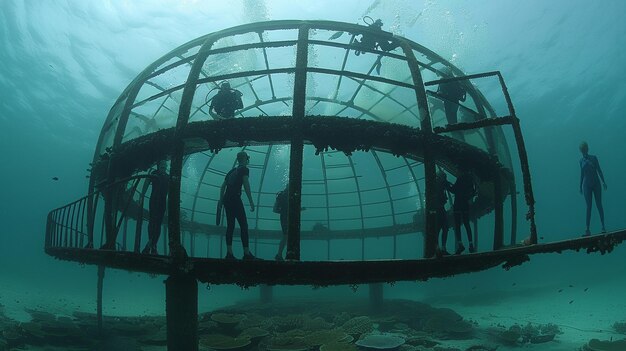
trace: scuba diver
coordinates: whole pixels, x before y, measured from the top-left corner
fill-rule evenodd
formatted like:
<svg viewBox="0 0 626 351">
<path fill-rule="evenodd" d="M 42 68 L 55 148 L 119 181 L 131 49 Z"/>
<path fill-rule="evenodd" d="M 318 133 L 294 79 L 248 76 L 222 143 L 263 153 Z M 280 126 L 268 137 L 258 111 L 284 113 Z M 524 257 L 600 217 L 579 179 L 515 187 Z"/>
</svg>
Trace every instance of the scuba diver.
<svg viewBox="0 0 626 351">
<path fill-rule="evenodd" d="M 449 192 L 453 185 L 447 180 L 447 175 L 443 170 L 439 170 L 436 175 L 436 204 L 437 222 L 438 232 L 441 231 L 441 246 L 438 247 L 438 254 L 442 256 L 449 255 L 449 253 L 446 248 L 449 227 L 448 222 L 448 214 L 445 208 L 449 197 Z"/>
<path fill-rule="evenodd" d="M 470 253 L 476 252 L 472 237 L 472 232 L 470 224 L 470 204 L 472 200 L 477 193 L 477 190 L 473 178 L 468 169 L 464 167 L 460 167 L 460 174 L 457 178 L 456 181 L 449 189 L 454 195 L 453 209 L 454 215 L 454 227 L 456 242 L 457 242 L 455 254 L 458 255 L 462 253 L 466 249 L 462 243 L 461 226 L 462 223 L 465 228 L 468 240 Z"/>
<path fill-rule="evenodd" d="M 355 51 L 355 55 L 358 56 L 362 53 L 366 52 L 362 49 L 371 50 L 375 50 L 378 48 L 383 51 L 387 52 L 392 50 L 400 46 L 393 40 L 379 40 L 381 39 L 378 35 L 373 36 L 370 34 L 362 34 L 360 40 L 356 38 L 353 45 L 356 47 Z M 380 19 L 374 20 L 368 16 L 364 16 L 363 21 L 369 26 L 367 27 L 382 32 L 383 23 Z M 369 19 L 370 23 L 367 23 Z"/>
<path fill-rule="evenodd" d="M 249 202 L 251 212 L 254 212 L 255 207 L 251 193 L 249 181 L 249 171 L 248 166 L 250 158 L 246 151 L 242 151 L 237 154 L 236 158 L 238 166 L 232 169 L 228 172 L 220 189 L 220 195 L 218 207 L 223 206 L 226 214 L 227 225 L 226 232 L 226 239 L 227 253 L 224 259 L 234 260 L 232 245 L 235 220 L 239 223 L 241 234 L 241 239 L 244 253 L 243 260 L 252 260 L 257 259 L 252 254 L 249 249 L 248 222 L 241 196 L 241 188 L 243 187 Z"/>
<path fill-rule="evenodd" d="M 169 181 L 169 175 L 166 170 L 166 161 L 162 160 L 157 163 L 157 169 L 151 173 L 151 181 L 152 189 L 149 202 L 148 242 L 142 252 L 144 254 L 158 254 L 157 245 L 161 232 L 161 227 L 167 207 L 167 200 Z"/>
<path fill-rule="evenodd" d="M 450 81 L 452 82 L 440 83 L 438 87 L 437 93 L 443 97 L 444 107 L 446 118 L 449 125 L 458 123 L 457 113 L 459 108 L 459 103 L 466 101 L 466 91 L 461 85 L 459 81 Z M 451 69 L 446 66 L 442 71 L 446 76 L 443 78 L 452 78 L 454 75 Z"/>
<path fill-rule="evenodd" d="M 602 189 L 600 181 L 601 179 L 604 190 L 606 190 L 607 186 L 601 169 L 597 157 L 588 153 L 589 148 L 587 142 L 582 142 L 579 147 L 582 157 L 579 162 L 581 171 L 580 176 L 580 193 L 584 195 L 586 206 L 586 229 L 583 236 L 590 236 L 590 222 L 592 203 L 592 196 L 595 198 L 596 206 L 598 210 L 602 227 L 602 233 L 606 233 L 604 218 L 604 213 L 602 203 Z"/>
<path fill-rule="evenodd" d="M 234 118 L 235 110 L 241 109 L 244 106 L 241 98 L 243 94 L 239 90 L 231 88 L 230 83 L 226 82 L 220 84 L 219 90 L 215 96 L 211 99 L 211 103 L 209 109 L 209 113 L 214 117 L 219 119 Z"/>
</svg>

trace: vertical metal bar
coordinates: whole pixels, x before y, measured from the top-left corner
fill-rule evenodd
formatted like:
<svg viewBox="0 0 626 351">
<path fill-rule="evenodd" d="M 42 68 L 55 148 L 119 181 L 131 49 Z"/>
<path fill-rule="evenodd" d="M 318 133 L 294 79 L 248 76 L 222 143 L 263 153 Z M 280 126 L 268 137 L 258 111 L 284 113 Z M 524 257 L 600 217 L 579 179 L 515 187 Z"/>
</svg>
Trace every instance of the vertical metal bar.
<svg viewBox="0 0 626 351">
<path fill-rule="evenodd" d="M 421 129 L 425 134 L 423 149 L 425 178 L 426 204 L 425 208 L 426 218 L 426 229 L 424 235 L 424 257 L 430 257 L 434 256 L 437 245 L 437 218 L 434 206 L 436 202 L 436 175 L 435 160 L 428 141 L 428 135 L 432 133 L 432 126 L 424 84 L 419 67 L 419 64 L 410 45 L 405 39 L 396 38 L 405 54 L 415 88 L 416 101 L 419 108 L 421 121 Z"/>
<path fill-rule="evenodd" d="M 69 246 L 70 237 L 71 233 L 70 228 L 71 224 L 70 219 L 70 213 L 71 215 L 70 207 L 65 207 L 64 210 L 63 228 L 64 227 L 63 233 L 64 231 L 63 238 L 64 236 L 63 244 L 64 248 Z"/>
<path fill-rule="evenodd" d="M 292 114 L 293 122 L 293 131 L 291 139 L 290 166 L 288 213 L 289 225 L 287 243 L 287 259 L 296 260 L 300 260 L 300 233 L 302 173 L 303 147 L 302 124 L 305 111 L 308 56 L 308 42 L 309 30 L 308 26 L 304 25 L 299 28 L 295 70 L 293 110 Z"/>
<path fill-rule="evenodd" d="M 215 36 L 210 34 L 202 45 L 198 52 L 188 75 L 182 95 L 180 105 L 178 117 L 174 133 L 174 143 L 171 155 L 168 210 L 169 247 L 175 260 L 178 261 L 184 260 L 187 254 L 181 242 L 180 209 L 180 203 L 181 197 L 180 192 L 183 160 L 185 147 L 183 137 L 184 131 L 188 123 L 191 107 L 197 86 L 198 78 L 204 64 L 209 54 L 209 50 L 213 44 Z"/>
<path fill-rule="evenodd" d="M 84 231 L 86 208 L 87 198 L 83 198 L 80 202 L 81 202 L 80 210 L 79 212 L 80 214 L 79 219 L 80 224 L 77 226 L 81 229 L 79 229 L 79 236 L 77 244 L 76 244 L 78 248 L 82 248 L 84 244 Z M 77 223 L 78 225 L 78 220 Z"/>
<path fill-rule="evenodd" d="M 74 224 L 74 220 L 76 212 L 77 203 L 73 203 L 70 205 L 71 209 L 71 214 L 69 223 L 68 227 L 69 233 L 69 246 L 71 247 L 75 247 L 76 237 L 76 232 Z"/>
<path fill-rule="evenodd" d="M 128 225 L 128 218 L 126 215 L 123 219 L 123 229 L 122 246 L 121 250 L 124 251 L 128 250 L 127 249 L 127 243 Z"/>
<path fill-rule="evenodd" d="M 103 331 L 103 284 L 105 272 L 105 266 L 99 265 L 98 270 L 97 280 L 98 278 L 97 287 L 97 314 L 98 332 L 101 334 Z"/>
<path fill-rule="evenodd" d="M 276 97 L 272 79 L 271 74 L 267 74 L 268 78 L 270 87 L 270 90 L 272 95 L 272 99 L 276 99 Z M 269 70 L 269 65 L 267 53 L 266 48 L 264 45 L 262 49 L 263 53 L 265 65 L 266 69 Z M 258 32 L 259 38 L 261 43 L 265 42 L 264 41 L 262 34 L 262 32 Z"/>
<path fill-rule="evenodd" d="M 535 201 L 532 186 L 527 154 L 519 120 L 516 115 L 510 96 L 502 75 L 498 71 L 498 76 L 511 116 L 514 117 L 512 125 L 514 133 L 519 156 L 520 160 L 524 186 L 525 196 L 525 200 L 529 210 L 526 217 L 530 222 L 530 243 L 535 244 L 537 243 L 537 235 L 535 219 Z"/>
<path fill-rule="evenodd" d="M 362 241 L 362 251 L 361 255 L 363 261 L 365 254 L 365 234 L 364 230 L 365 228 L 363 214 L 363 205 L 360 188 L 359 182 L 354 165 L 353 161 L 351 156 L 348 156 L 348 160 L 354 176 L 354 180 L 356 185 L 357 193 L 359 204 L 360 215 L 361 227 L 361 232 L 363 236 Z"/>
<path fill-rule="evenodd" d="M 511 198 L 511 220 L 512 222 L 510 242 L 511 246 L 517 242 L 516 234 L 517 226 L 517 194 L 516 187 L 514 182 L 512 182 L 511 187 L 509 191 Z"/>
<path fill-rule="evenodd" d="M 151 178 L 145 178 L 140 195 L 140 198 L 138 202 L 139 213 L 136 224 L 135 229 L 134 246 L 133 251 L 137 253 L 141 252 L 141 243 L 142 231 L 144 219 L 144 211 L 145 199 L 148 188 L 151 183 Z"/>
<path fill-rule="evenodd" d="M 326 208 L 326 217 L 327 227 L 330 231 L 331 228 L 330 221 L 330 208 L 329 193 L 328 180 L 325 161 L 325 154 L 324 152 L 320 152 L 320 158 L 324 184 L 324 192 Z"/>
<path fill-rule="evenodd" d="M 54 247 L 58 247 L 59 246 L 58 242 L 59 242 L 58 236 L 59 226 L 58 219 L 62 209 L 58 209 L 60 210 L 55 211 L 54 216 L 54 230 L 53 241 L 52 243 Z"/>
<path fill-rule="evenodd" d="M 396 224 L 395 212 L 395 208 L 391 192 L 390 185 L 388 181 L 386 171 L 384 168 L 376 151 L 372 150 L 371 151 L 371 152 L 374 158 L 382 176 L 385 184 L 385 189 L 386 189 L 389 200 L 391 210 L 392 224 L 394 227 L 397 223 Z"/>
<path fill-rule="evenodd" d="M 498 172 L 494 181 L 494 237 L 493 250 L 497 250 L 502 248 L 504 240 L 503 210 L 503 203 L 502 199 L 503 195 L 502 188 L 501 176 Z"/>
</svg>

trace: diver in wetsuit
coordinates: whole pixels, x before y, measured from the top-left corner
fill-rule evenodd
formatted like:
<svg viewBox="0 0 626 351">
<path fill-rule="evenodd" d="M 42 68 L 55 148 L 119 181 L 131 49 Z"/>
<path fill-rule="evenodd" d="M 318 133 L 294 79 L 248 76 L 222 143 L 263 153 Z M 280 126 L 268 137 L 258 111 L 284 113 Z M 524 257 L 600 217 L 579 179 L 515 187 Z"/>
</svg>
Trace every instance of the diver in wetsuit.
<svg viewBox="0 0 626 351">
<path fill-rule="evenodd" d="M 369 34 L 362 34 L 361 39 L 355 39 L 353 44 L 356 48 L 355 51 L 355 55 L 358 56 L 366 52 L 365 50 L 375 50 L 379 48 L 383 51 L 388 52 L 393 50 L 400 45 L 394 40 L 389 40 L 379 38 L 381 37 L 373 36 L 368 33 Z M 382 31 L 383 22 L 379 19 L 374 20 L 371 17 L 367 16 L 363 19 L 366 23 L 366 18 L 373 22 L 369 23 L 367 27 L 377 31 L 383 32 Z"/>
<path fill-rule="evenodd" d="M 460 255 L 465 249 L 461 236 L 461 221 L 465 228 L 468 239 L 470 254 L 476 251 L 473 241 L 469 215 L 470 203 L 472 199 L 476 194 L 476 188 L 471 174 L 467 170 L 462 170 L 461 174 L 457 179 L 455 183 L 450 187 L 450 191 L 455 195 L 454 200 L 453 207 L 455 227 L 455 235 L 457 243 L 455 254 Z"/>
<path fill-rule="evenodd" d="M 254 212 L 254 203 L 251 194 L 249 180 L 249 170 L 247 166 L 249 163 L 249 157 L 247 153 L 243 151 L 237 154 L 237 158 L 238 166 L 227 173 L 220 190 L 220 201 L 225 211 L 227 223 L 226 234 L 227 253 L 224 259 L 235 259 L 232 249 L 233 233 L 236 219 L 239 224 L 244 254 L 243 260 L 252 260 L 256 258 L 249 252 L 248 229 L 247 219 L 243 203 L 241 199 L 241 188 L 243 186 L 249 202 L 251 212 Z"/>
<path fill-rule="evenodd" d="M 235 110 L 241 109 L 243 106 L 242 98 L 242 93 L 236 89 L 232 89 L 229 82 L 223 82 L 220 86 L 218 93 L 212 98 L 209 110 L 211 112 L 215 112 L 220 118 L 234 118 Z"/>
<path fill-rule="evenodd" d="M 582 154 L 582 157 L 579 162 L 581 171 L 580 176 L 580 193 L 584 195 L 586 203 L 586 230 L 584 236 L 590 236 L 590 222 L 592 202 L 592 194 L 595 198 L 596 206 L 599 212 L 602 228 L 602 233 L 606 232 L 604 218 L 604 213 L 602 203 L 602 189 L 600 185 L 600 180 L 601 180 L 605 191 L 607 187 L 603 174 L 596 156 L 588 154 L 588 145 L 586 142 L 582 142 L 579 148 Z"/>
<path fill-rule="evenodd" d="M 282 233 L 282 237 L 279 243 L 278 251 L 275 257 L 275 261 L 283 261 L 283 252 L 286 244 L 288 233 L 288 228 L 289 224 L 288 220 L 288 216 L 289 190 L 288 192 L 289 184 L 284 189 L 277 193 L 275 201 L 273 208 L 273 212 L 279 214 L 280 222 Z M 301 207 L 301 210 L 305 210 L 307 208 Z"/>
<path fill-rule="evenodd" d="M 447 218 L 448 216 L 445 207 L 448 201 L 448 192 L 452 185 L 447 179 L 446 173 L 441 169 L 437 174 L 436 181 L 437 190 L 436 200 L 437 198 L 436 208 L 438 231 L 441 230 L 441 245 L 439 249 L 439 254 L 444 255 L 449 255 L 446 246 L 449 226 Z"/>
<path fill-rule="evenodd" d="M 437 93 L 444 98 L 444 108 L 447 121 L 450 125 L 456 124 L 458 121 L 457 115 L 459 107 L 459 102 L 464 102 L 466 99 L 466 92 L 458 80 L 449 82 L 439 84 Z M 454 73 L 447 67 L 442 71 L 450 76 L 444 78 L 452 78 Z"/>
<path fill-rule="evenodd" d="M 149 203 L 148 241 L 142 253 L 147 254 L 158 254 L 157 245 L 161 232 L 161 228 L 166 209 L 166 202 L 169 184 L 169 176 L 166 170 L 166 165 L 165 161 L 159 161 L 157 164 L 157 169 L 150 174 L 152 179 L 151 184 L 152 188 Z"/>
</svg>

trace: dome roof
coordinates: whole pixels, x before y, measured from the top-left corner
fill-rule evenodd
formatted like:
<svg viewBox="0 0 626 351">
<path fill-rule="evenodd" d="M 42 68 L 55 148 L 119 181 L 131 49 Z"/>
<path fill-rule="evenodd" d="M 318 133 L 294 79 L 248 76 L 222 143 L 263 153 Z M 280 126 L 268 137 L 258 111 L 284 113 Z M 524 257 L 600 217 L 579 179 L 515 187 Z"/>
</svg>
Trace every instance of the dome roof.
<svg viewBox="0 0 626 351">
<path fill-rule="evenodd" d="M 134 79 L 111 108 L 98 142 L 92 177 L 96 181 L 111 173 L 110 167 L 98 167 L 100 161 L 117 152 L 127 154 L 124 174 L 147 171 L 158 159 L 167 157 L 171 150 L 168 146 L 172 135 L 184 135 L 185 148 L 181 178 L 181 216 L 190 231 L 209 231 L 214 222 L 218 191 L 226 173 L 235 165 L 235 154 L 243 149 L 250 155 L 250 184 L 258 210 L 248 216 L 250 229 L 269 235 L 280 230 L 278 218 L 272 211 L 276 193 L 287 185 L 290 163 L 290 139 L 284 135 L 260 135 L 261 123 L 281 123 L 286 118 L 304 118 L 309 127 L 334 130 L 327 117 L 361 122 L 375 131 L 382 126 L 429 132 L 434 128 L 436 137 L 450 139 L 453 145 L 465 145 L 492 158 L 498 164 L 512 170 L 507 142 L 499 126 L 457 131 L 436 130 L 448 125 L 442 96 L 428 82 L 464 75 L 460 70 L 433 52 L 412 41 L 375 28 L 329 21 L 273 21 L 243 25 L 209 34 L 186 43 L 153 63 Z M 336 145 L 353 137 L 349 129 L 341 129 L 343 135 L 334 135 L 335 147 L 325 148 L 306 138 L 302 156 L 302 204 L 301 225 L 303 237 L 330 234 L 358 237 L 369 232 L 384 236 L 419 230 L 420 211 L 424 206 L 424 167 L 419 153 L 402 153 L 399 158 L 392 149 L 370 145 L 346 151 Z M 471 122 L 496 116 L 494 110 L 481 92 L 468 80 L 459 80 L 468 94 L 458 111 L 458 122 Z M 240 92 L 243 104 L 232 119 L 225 119 L 208 110 L 223 81 Z M 458 164 L 451 155 L 435 162 L 453 175 L 458 172 Z M 241 139 L 216 136 L 230 125 L 251 136 Z M 298 101 L 304 101 L 303 116 L 293 116 Z M 198 128 L 206 130 L 200 138 L 196 136 Z"/>
</svg>

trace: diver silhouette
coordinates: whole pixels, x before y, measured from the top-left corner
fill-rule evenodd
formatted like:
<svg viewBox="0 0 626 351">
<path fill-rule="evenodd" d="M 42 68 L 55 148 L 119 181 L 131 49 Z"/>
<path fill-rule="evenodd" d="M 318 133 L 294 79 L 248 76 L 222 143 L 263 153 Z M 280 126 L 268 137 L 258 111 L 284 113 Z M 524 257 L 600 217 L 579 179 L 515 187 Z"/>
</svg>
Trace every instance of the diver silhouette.
<svg viewBox="0 0 626 351">
<path fill-rule="evenodd" d="M 380 36 L 367 33 L 361 35 L 361 39 L 355 39 L 353 44 L 355 48 L 355 55 L 358 56 L 361 54 L 366 52 L 366 50 L 374 50 L 379 49 L 386 52 L 393 50 L 399 46 L 394 40 L 385 40 L 380 38 Z M 376 31 L 380 31 L 382 35 L 382 30 L 383 22 L 379 19 L 374 20 L 368 16 L 364 16 L 363 21 L 369 26 L 367 27 L 373 29 Z M 367 23 L 369 19 L 370 23 Z"/>
<path fill-rule="evenodd" d="M 148 241 L 142 253 L 147 254 L 158 254 L 157 245 L 161 232 L 161 228 L 167 205 L 167 198 L 169 183 L 169 176 L 166 170 L 166 161 L 162 160 L 157 163 L 157 169 L 151 173 L 151 184 L 152 188 L 149 203 Z"/>
<path fill-rule="evenodd" d="M 592 196 L 595 198 L 596 206 L 598 210 L 602 227 L 602 233 L 606 232 L 604 218 L 604 214 L 602 202 L 602 188 L 600 185 L 600 179 L 602 182 L 604 190 L 606 190 L 607 186 L 601 169 L 597 157 L 588 153 L 588 145 L 586 142 L 582 142 L 579 147 L 582 157 L 579 162 L 581 171 L 580 176 L 580 193 L 584 195 L 586 204 L 586 230 L 584 236 L 590 236 L 590 222 L 592 202 Z"/>
<path fill-rule="evenodd" d="M 243 108 L 243 103 L 241 98 L 243 94 L 239 90 L 231 88 L 230 83 L 224 81 L 220 86 L 216 95 L 211 99 L 211 103 L 209 109 L 209 113 L 215 113 L 218 119 L 229 118 L 233 118 L 236 110 Z"/>
<path fill-rule="evenodd" d="M 254 260 L 255 258 L 249 250 L 248 223 L 243 203 L 241 197 L 241 188 L 243 187 L 249 201 L 251 212 L 254 212 L 255 208 L 250 189 L 249 178 L 249 170 L 247 166 L 250 158 L 245 151 L 240 151 L 236 157 L 239 166 L 230 170 L 225 177 L 220 190 L 220 205 L 224 208 L 227 222 L 226 237 L 227 252 L 225 259 L 235 260 L 233 253 L 232 245 L 235 220 L 239 223 L 241 238 L 244 253 L 243 260 Z"/>
</svg>

